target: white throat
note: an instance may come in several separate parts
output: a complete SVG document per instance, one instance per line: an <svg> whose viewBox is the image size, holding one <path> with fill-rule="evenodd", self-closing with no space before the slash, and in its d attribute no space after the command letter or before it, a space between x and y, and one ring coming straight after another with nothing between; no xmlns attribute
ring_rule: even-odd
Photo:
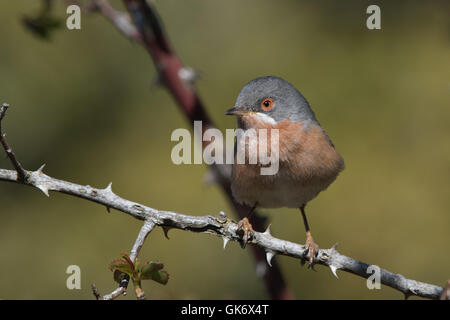
<svg viewBox="0 0 450 320"><path fill-rule="evenodd" d="M259 121L261 121L265 123L272 124L276 124L276 121L272 118L266 114L260 112L257 112L252 114L252 116L256 117Z"/></svg>

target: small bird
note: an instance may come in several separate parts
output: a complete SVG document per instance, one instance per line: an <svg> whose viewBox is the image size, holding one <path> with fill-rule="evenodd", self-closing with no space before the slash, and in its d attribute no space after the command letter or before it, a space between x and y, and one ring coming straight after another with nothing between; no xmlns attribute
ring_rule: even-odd
<svg viewBox="0 0 450 320"><path fill-rule="evenodd" d="M306 216L305 209L307 203L328 187L337 177L344 168L344 160L336 150L325 130L321 127L307 101L299 91L287 81L275 76L267 76L253 79L243 87L238 96L234 107L227 111L225 115L233 115L237 117L238 127L245 131L251 129L265 129L269 131L278 128L279 169L274 175L262 175L260 169L268 164L259 161L255 164L236 162L237 150L241 149L248 150L249 146L248 139L238 136L235 147L235 160L232 167L231 187L234 198L240 203L248 205L251 209L247 217L241 220L238 225L243 235L243 246L254 232L248 219L257 207L266 208L277 208L284 207L300 209L306 231L306 255L309 251L309 266L313 266L314 257L318 254L319 246L314 242Z"/></svg>

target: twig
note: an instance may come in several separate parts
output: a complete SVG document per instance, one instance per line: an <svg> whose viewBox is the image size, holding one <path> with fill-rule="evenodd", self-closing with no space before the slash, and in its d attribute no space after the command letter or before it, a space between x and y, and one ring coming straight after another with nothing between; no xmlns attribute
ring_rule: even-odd
<svg viewBox="0 0 450 320"><path fill-rule="evenodd" d="M119 286L119 287L109 294L102 296L100 294L97 288L93 283L91 286L93 293L97 300L113 300L118 297L122 295L125 295L127 289L124 287Z"/></svg>
<svg viewBox="0 0 450 320"><path fill-rule="evenodd" d="M9 104L5 103L4 102L0 108L0 141L6 153L12 164L16 170L18 176L18 180L22 182L26 181L26 173L19 161L17 159L14 153L9 145L6 140L6 134L2 132L1 122L3 119L9 106Z"/></svg>
<svg viewBox="0 0 450 320"><path fill-rule="evenodd" d="M140 231L133 247L130 254L130 258L133 263L135 262L145 241L146 238L155 227L155 223L149 220L145 222Z"/></svg>
<svg viewBox="0 0 450 320"><path fill-rule="evenodd" d="M130 258L133 263L135 263L137 258L144 243L146 238L155 227L155 223L147 219L142 227L134 244L130 254ZM118 288L111 293L103 296L101 296L97 288L93 283L91 287L93 292L93 293L97 300L112 300L122 295L126 295L126 293L129 281L129 276L125 275ZM136 291L138 301L139 300L145 300L145 295L144 290L140 289Z"/></svg>
<svg viewBox="0 0 450 320"><path fill-rule="evenodd" d="M147 220L142 227L137 238L133 247L130 254L130 258L133 263L135 263L141 249L144 243L146 238L149 234L155 227L155 223L149 220ZM137 286L136 291L136 295L138 300L144 300L146 299L144 291L140 287L138 288Z"/></svg>
<svg viewBox="0 0 450 320"><path fill-rule="evenodd" d="M18 181L16 172L12 170L0 169L0 180L20 183L46 190L46 194L50 191L60 192L92 201L128 214L135 218L146 222L138 237L132 251L134 256L138 253L140 247L149 231L156 225L166 229L172 228L202 233L207 233L222 237L225 246L230 241L241 241L241 237L237 232L237 224L222 213L217 216L193 216L167 211L158 210L117 196L111 189L111 184L102 190L88 186L84 186L53 178L43 173L41 169L34 171L27 171L29 178L24 182ZM269 265L274 255L283 255L300 259L309 258L306 246L273 237L269 227L264 233L255 232L249 243L264 250ZM434 299L439 299L444 289L441 287L405 278L401 275L380 268L380 282L401 292L406 296L414 295ZM336 270L345 271L367 279L372 273L367 270L371 265L359 261L341 254L334 247L330 249L320 249L314 260L316 264L328 266L336 276ZM118 289L106 297L115 297L124 292Z"/></svg>
<svg viewBox="0 0 450 320"><path fill-rule="evenodd" d="M128 14L122 12L115 9L110 5L108 1L102 0L92 0L92 9L97 10L104 16L111 21L114 26L122 33L127 37L139 43L142 41L141 35L136 28L131 22Z"/></svg>

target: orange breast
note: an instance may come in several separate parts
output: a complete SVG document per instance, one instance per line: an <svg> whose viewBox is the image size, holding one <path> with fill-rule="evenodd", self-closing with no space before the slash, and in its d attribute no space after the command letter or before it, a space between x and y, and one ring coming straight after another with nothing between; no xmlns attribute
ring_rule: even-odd
<svg viewBox="0 0 450 320"><path fill-rule="evenodd" d="M253 202L258 195L270 190L276 193L280 186L280 180L285 184L291 184L295 186L311 186L318 190L314 192L304 200L309 200L316 196L318 192L327 188L344 168L344 160L335 149L326 132L318 124L305 124L301 122L292 122L288 120L273 124L261 121L255 117L250 115L241 117L241 121L245 128L268 129L268 148L270 153L270 129L278 129L279 135L279 172L272 176L264 176L260 174L260 165L240 164L234 164L232 174L233 190L237 199L242 202Z"/></svg>
<svg viewBox="0 0 450 320"><path fill-rule="evenodd" d="M264 129L268 129L268 149L270 152L270 129L278 129L279 135L279 145L280 167L281 168L291 171L292 176L301 180L314 178L321 179L326 179L331 176L335 175L340 171L344 169L344 163L343 159L335 149L328 135L319 125L313 124L305 124L301 122L292 122L288 120L273 124L261 121L255 117L250 115L242 117L242 121L247 128Z"/></svg>

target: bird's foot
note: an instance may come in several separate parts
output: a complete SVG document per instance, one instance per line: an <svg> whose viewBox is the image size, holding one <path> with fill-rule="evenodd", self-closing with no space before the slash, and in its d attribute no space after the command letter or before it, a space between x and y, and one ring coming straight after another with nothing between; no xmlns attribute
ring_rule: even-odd
<svg viewBox="0 0 450 320"><path fill-rule="evenodd" d="M241 247L244 249L248 241L253 235L254 230L253 230L252 226L249 221L248 218L244 218L238 222L238 227L237 232L242 238L241 243Z"/></svg>
<svg viewBox="0 0 450 320"><path fill-rule="evenodd" d="M318 255L319 247L314 241L313 238L309 232L308 231L305 245L307 248L304 253L304 257L302 261L302 265L304 264L306 256L309 252L308 268L310 268L314 270L314 258Z"/></svg>

